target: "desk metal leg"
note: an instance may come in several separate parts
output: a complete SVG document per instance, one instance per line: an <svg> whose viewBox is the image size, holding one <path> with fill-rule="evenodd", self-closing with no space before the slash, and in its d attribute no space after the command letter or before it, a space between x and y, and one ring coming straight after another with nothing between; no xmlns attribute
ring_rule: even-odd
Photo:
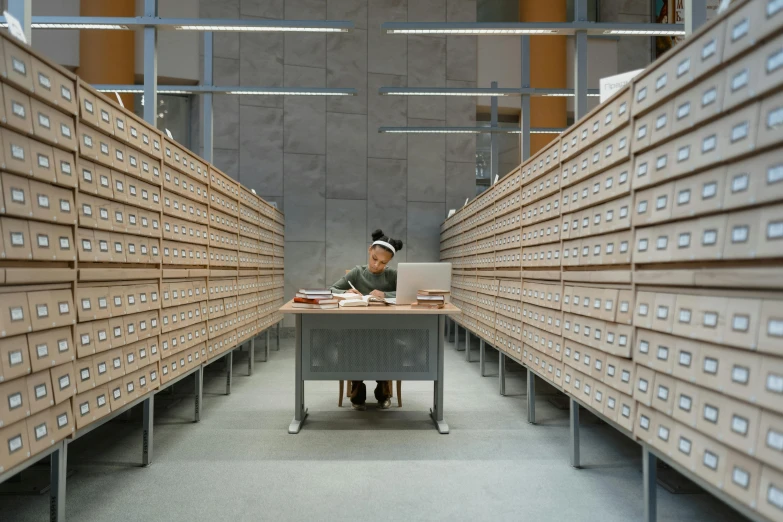
<svg viewBox="0 0 783 522"><path fill-rule="evenodd" d="M505 372L506 368L505 359L505 355L502 351L498 351L499 355L499 373L498 371L499 378L499 392L501 396L505 396Z"/></svg>
<svg viewBox="0 0 783 522"><path fill-rule="evenodd" d="M431 416L437 427L440 434L449 434L449 425L444 421L443 410L444 386L444 355L445 337L443 334L443 326L442 321L445 321L445 316L441 315L437 317L439 322L438 329L439 334L438 347L437 375L438 379L434 384L434 403L431 412Z"/></svg>
<svg viewBox="0 0 783 522"><path fill-rule="evenodd" d="M202 365L195 373L195 422L199 422L201 419L201 407L203 399L203 376L204 368Z"/></svg>
<svg viewBox="0 0 783 522"><path fill-rule="evenodd" d="M468 362L472 362L471 359L471 333L470 331L466 329L466 330L465 361Z"/></svg>
<svg viewBox="0 0 783 522"><path fill-rule="evenodd" d="M455 349L458 351L463 351L460 347L460 334L459 329L460 331L459 325L457 325L456 332ZM467 328L462 328L466 331L465 332L467 338L468 332Z"/></svg>
<svg viewBox="0 0 783 522"><path fill-rule="evenodd" d="M480 339L480 357L479 361L480 369L480 376L485 376L485 356L486 348L484 339Z"/></svg>
<svg viewBox="0 0 783 522"><path fill-rule="evenodd" d="M50 521L55 522L65 522L66 490L67 458L67 444L63 441L58 443L59 449L54 452L50 455Z"/></svg>
<svg viewBox="0 0 783 522"><path fill-rule="evenodd" d="M226 369L227 373L226 378L226 395L230 395L231 391L233 376L233 349L227 353L226 358Z"/></svg>
<svg viewBox="0 0 783 522"><path fill-rule="evenodd" d="M302 378L302 314L296 314L295 359L295 414L288 430L290 434L295 434L299 433L307 415L307 411L304 406L304 382Z"/></svg>
<svg viewBox="0 0 783 522"><path fill-rule="evenodd" d="M249 347L248 370L248 376L252 375L254 369L255 355L255 337L252 337L249 342Z"/></svg>
<svg viewBox="0 0 783 522"><path fill-rule="evenodd" d="M656 496L657 492L657 459L655 455L649 451L647 447L643 446L642 454L643 462L644 515L643 522L655 522L657 518L657 500Z"/></svg>
<svg viewBox="0 0 783 522"><path fill-rule="evenodd" d="M154 409L154 395L152 395L143 402L143 444L142 465L145 467L151 465L153 453L153 431Z"/></svg>
<svg viewBox="0 0 783 522"><path fill-rule="evenodd" d="M575 468L580 468L580 454L579 431L579 405L573 398L569 398L570 406L570 465Z"/></svg>
<svg viewBox="0 0 783 522"><path fill-rule="evenodd" d="M279 351L280 347L280 340L281 326L281 322L278 322L276 328L276 351Z"/></svg>
<svg viewBox="0 0 783 522"><path fill-rule="evenodd" d="M528 422L535 425L535 381L536 377L534 373L527 367L527 384L528 416Z"/></svg>
<svg viewBox="0 0 783 522"><path fill-rule="evenodd" d="M456 321L452 319L446 319L451 322L450 327L450 336L447 338L452 342L456 342L455 332L458 328L458 325Z"/></svg>
<svg viewBox="0 0 783 522"><path fill-rule="evenodd" d="M447 342L450 338L451 322L447 319L445 323L445 334Z"/></svg>

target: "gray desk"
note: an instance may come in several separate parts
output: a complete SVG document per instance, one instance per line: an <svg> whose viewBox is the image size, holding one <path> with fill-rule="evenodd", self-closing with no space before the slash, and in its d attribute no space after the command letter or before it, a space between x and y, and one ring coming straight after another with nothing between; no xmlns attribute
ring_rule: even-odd
<svg viewBox="0 0 783 522"><path fill-rule="evenodd" d="M434 381L434 401L430 414L439 432L445 435L450 430L443 417L445 317L461 313L459 309L449 304L442 309L425 310L402 306L340 308L333 310L294 309L290 301L281 308L279 312L296 315L295 396L294 418L289 427L289 433L298 434L308 414L304 398L304 382L308 380L381 380Z"/></svg>

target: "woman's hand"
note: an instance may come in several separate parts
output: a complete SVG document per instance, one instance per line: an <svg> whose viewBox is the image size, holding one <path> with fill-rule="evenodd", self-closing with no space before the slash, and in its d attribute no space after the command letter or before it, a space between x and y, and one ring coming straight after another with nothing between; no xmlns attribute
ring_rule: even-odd
<svg viewBox="0 0 783 522"><path fill-rule="evenodd" d="M347 290L343 293L347 294L351 294L362 295L359 291L352 288Z"/></svg>
<svg viewBox="0 0 783 522"><path fill-rule="evenodd" d="M385 298L385 296L384 292L378 290L374 290L369 294L372 296L377 297L383 299Z"/></svg>

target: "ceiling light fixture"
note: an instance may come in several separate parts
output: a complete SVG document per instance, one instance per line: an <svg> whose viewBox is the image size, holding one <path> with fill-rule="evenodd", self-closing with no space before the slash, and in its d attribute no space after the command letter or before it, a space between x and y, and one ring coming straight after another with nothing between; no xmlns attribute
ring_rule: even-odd
<svg viewBox="0 0 783 522"><path fill-rule="evenodd" d="M485 127L380 127L377 132L382 133L409 134L495 134L519 134L523 131L519 128L509 127L491 127L487 126ZM550 128L531 128L530 134L557 134L561 133L566 129Z"/></svg>
<svg viewBox="0 0 783 522"><path fill-rule="evenodd" d="M31 29L65 29L88 30L129 30L129 26L118 24L105 24L83 23L36 23L35 22L31 23ZM7 26L7 24L3 24L3 26Z"/></svg>
<svg viewBox="0 0 783 522"><path fill-rule="evenodd" d="M345 32L349 31L343 28L315 27L296 27L274 26L253 26L209 25L197 25L175 25L172 29L184 31L207 31L244 32L248 31L257 32L311 32L318 33Z"/></svg>
<svg viewBox="0 0 783 522"><path fill-rule="evenodd" d="M534 96L551 96L574 97L574 89L517 88L454 88L432 87L413 88L399 87L381 87L378 91L380 95L387 96L395 95L398 96L444 96L503 97L527 95ZM598 89L588 89L587 96L600 96Z"/></svg>
<svg viewBox="0 0 783 522"><path fill-rule="evenodd" d="M637 29L639 30L631 29L612 29L603 31L603 34L610 35L630 35L653 36L683 36L686 34L684 30L649 30Z"/></svg>
<svg viewBox="0 0 783 522"><path fill-rule="evenodd" d="M386 22L381 25L381 30L389 34L426 35L482 35L509 36L532 35L573 35L579 33L585 33L589 36L618 35L679 35L684 34L685 29L683 24L633 23L609 23L580 21L582 22L525 22L503 23L463 22Z"/></svg>
<svg viewBox="0 0 783 522"><path fill-rule="evenodd" d="M95 30L134 30L146 27L154 27L161 30L230 32L285 32L308 33L340 33L354 30L355 24L351 21L314 20L227 19L167 18L142 16L136 17L92 17L70 16L33 16L31 20L31 29ZM7 27L6 20L0 16L0 25Z"/></svg>
<svg viewBox="0 0 783 522"><path fill-rule="evenodd" d="M232 91L227 91L226 94L241 95L269 95L278 96L282 95L291 96L352 96L356 93L348 92L341 92L325 90L318 90L313 89L300 91L294 90L266 90L268 91L260 90L248 90L244 91L240 90Z"/></svg>

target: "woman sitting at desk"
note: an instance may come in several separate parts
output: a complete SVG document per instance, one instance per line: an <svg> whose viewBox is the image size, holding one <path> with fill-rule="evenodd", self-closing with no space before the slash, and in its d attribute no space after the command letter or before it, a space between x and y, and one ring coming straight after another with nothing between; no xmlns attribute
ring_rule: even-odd
<svg viewBox="0 0 783 522"><path fill-rule="evenodd" d="M368 251L368 264L361 266L356 266L330 288L333 293L354 293L362 295L372 295L381 298L396 298L397 270L386 266L397 252L403 248L402 241L389 238L380 230L376 230L372 235L373 242ZM390 407L392 394L392 381L378 381L374 393L379 408L386 409ZM366 385L361 381L351 381L351 400L353 409L360 410L365 410L366 392Z"/></svg>

